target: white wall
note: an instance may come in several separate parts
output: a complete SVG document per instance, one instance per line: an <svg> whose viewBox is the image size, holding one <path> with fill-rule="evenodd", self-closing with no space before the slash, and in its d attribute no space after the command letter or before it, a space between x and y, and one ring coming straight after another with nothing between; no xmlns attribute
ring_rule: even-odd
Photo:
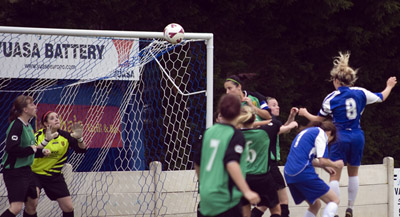
<svg viewBox="0 0 400 217"><path fill-rule="evenodd" d="M196 177L194 170L180 171L161 171L161 166L159 162L155 162L149 171L123 172L107 172L112 181L107 187L107 191L103 193L92 193L91 189L96 181L105 178L99 173L72 173L69 168L65 171L67 183L71 183L74 180L83 180L83 186L79 188L76 192L72 192L73 200L75 207L75 216L136 216L151 217L158 216L151 213L163 213L165 217L196 217L196 205L199 200L197 193ZM367 216L393 217L393 158L388 157L384 159L383 164L361 166L359 173L360 185L358 194L355 205L354 212L355 216ZM49 202L45 196L40 202L38 212L40 216L61 216L56 202ZM339 209L339 215L343 217L347 203L347 184L348 180L346 167L344 168L340 182L341 194L341 203ZM303 217L304 213L307 208L306 202L295 206L289 192L290 200L289 205L291 217ZM83 206L81 205L90 201L97 201L97 198L101 198L102 204ZM329 178L328 174L320 170L316 170L324 181L328 182ZM5 201L7 193L3 190L0 194L0 201ZM0 214L8 206L1 206ZM0 175L0 183L4 185L1 173ZM270 216L269 212L265 213L264 217ZM143 192L143 185L147 186ZM143 207L143 202L145 202L145 210ZM322 210L317 215L321 216ZM52 213L48 209L53 209ZM99 210L100 205L103 209ZM281 171L284 167L280 167ZM85 210L81 209L85 206Z"/></svg>

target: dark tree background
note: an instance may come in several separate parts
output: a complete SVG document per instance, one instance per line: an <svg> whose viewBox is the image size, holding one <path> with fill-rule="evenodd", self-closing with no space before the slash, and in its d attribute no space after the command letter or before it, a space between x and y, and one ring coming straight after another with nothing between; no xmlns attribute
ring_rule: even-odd
<svg viewBox="0 0 400 217"><path fill-rule="evenodd" d="M287 117L289 109L293 106L305 106L311 113L317 114L324 97L335 89L328 80L333 58L340 51L351 51L350 65L359 69L359 79L356 84L375 92L381 92L385 87L387 78L394 75L400 77L400 4L399 0L251 0L244 1L214 0L195 1L191 0L160 1L108 0L70 0L66 1L48 0L0 0L0 25L7 26L40 27L105 30L162 31L165 25L172 22L180 23L184 27L186 32L202 32L213 33L215 38L215 58L214 63L215 101L224 92L223 82L228 74L245 74L252 75L245 82L245 89L258 91L266 95L276 97L280 103L282 122ZM395 158L395 166L400 168L400 136L399 132L400 112L400 87L395 87L391 95L386 102L367 106L361 123L365 132L366 142L363 164L381 163L384 156L391 156ZM280 136L284 163L291 141L296 133ZM305 124L306 120L298 118L300 124Z"/></svg>

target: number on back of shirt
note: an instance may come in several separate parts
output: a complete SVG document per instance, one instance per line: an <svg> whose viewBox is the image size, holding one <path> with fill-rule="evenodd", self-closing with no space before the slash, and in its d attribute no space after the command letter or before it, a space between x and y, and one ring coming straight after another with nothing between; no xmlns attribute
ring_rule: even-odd
<svg viewBox="0 0 400 217"><path fill-rule="evenodd" d="M214 149L213 150L210 158L206 168L206 171L210 171L212 168L213 163L215 159L215 158L218 148L220 141L221 140L211 139L210 144L210 148Z"/></svg>
<svg viewBox="0 0 400 217"><path fill-rule="evenodd" d="M357 109L355 100L353 98L349 98L345 100L346 108L346 115L349 120L352 120L357 118Z"/></svg>
<svg viewBox="0 0 400 217"><path fill-rule="evenodd" d="M253 149L249 149L247 158L247 162L252 163L256 160L257 154L255 150ZM247 148L248 147L254 142L250 140L251 141L247 141L246 144Z"/></svg>

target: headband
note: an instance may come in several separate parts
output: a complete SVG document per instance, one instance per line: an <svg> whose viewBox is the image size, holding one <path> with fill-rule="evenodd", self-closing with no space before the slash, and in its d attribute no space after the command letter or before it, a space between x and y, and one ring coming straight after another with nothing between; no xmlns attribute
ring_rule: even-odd
<svg viewBox="0 0 400 217"><path fill-rule="evenodd" d="M49 110L51 111L47 111L42 117L42 123L44 123L46 118L49 114L53 112L54 111Z"/></svg>
<svg viewBox="0 0 400 217"><path fill-rule="evenodd" d="M231 81L239 85L241 85L239 82L231 78L227 78L226 81Z"/></svg>

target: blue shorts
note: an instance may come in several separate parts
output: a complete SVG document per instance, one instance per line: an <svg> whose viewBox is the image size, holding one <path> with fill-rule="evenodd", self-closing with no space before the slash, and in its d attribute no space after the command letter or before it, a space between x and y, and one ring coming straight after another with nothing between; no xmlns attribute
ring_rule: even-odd
<svg viewBox="0 0 400 217"><path fill-rule="evenodd" d="M287 183L288 186L295 203L297 205L306 200L310 203L312 204L319 198L328 192L330 188L329 187L324 181L319 178L313 178L315 179L307 180L302 182L294 183Z"/></svg>
<svg viewBox="0 0 400 217"><path fill-rule="evenodd" d="M331 145L329 152L329 156L332 161L340 160L340 159L344 161L344 164L348 164L352 166L360 166L365 142L364 133L361 129L343 130L338 131L338 137L336 142Z"/></svg>

